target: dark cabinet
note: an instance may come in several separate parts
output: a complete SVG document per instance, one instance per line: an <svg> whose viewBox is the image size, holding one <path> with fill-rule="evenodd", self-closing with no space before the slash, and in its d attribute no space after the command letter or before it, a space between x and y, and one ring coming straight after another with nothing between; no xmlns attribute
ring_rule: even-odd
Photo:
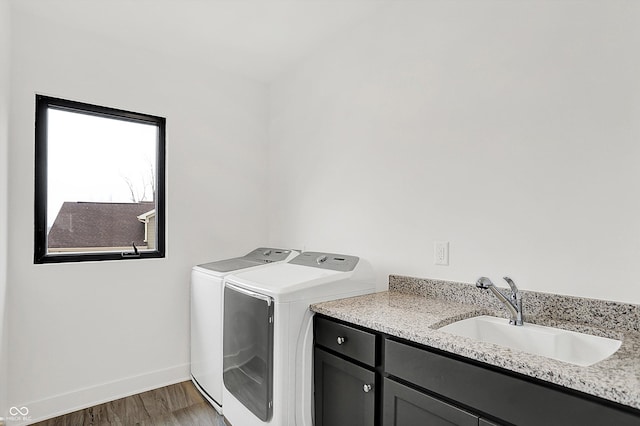
<svg viewBox="0 0 640 426"><path fill-rule="evenodd" d="M426 425L433 426L478 426L479 417L475 415L392 380L385 378L383 393L383 426L422 426Z"/></svg>
<svg viewBox="0 0 640 426"><path fill-rule="evenodd" d="M606 401L580 395L567 389L547 385L483 366L479 364L460 360L439 351L394 339L385 339L385 373L403 380L409 381L417 386L467 407L473 407L474 411L484 413L510 424L521 426L544 426L587 425L599 426L609 424L619 426L640 426L640 416L614 406Z"/></svg>
<svg viewBox="0 0 640 426"><path fill-rule="evenodd" d="M361 327L316 315L314 322L315 347L314 352L315 426L365 425L370 426L437 426L441 425L484 426L516 425L521 426L586 425L640 425L640 410L625 406L501 369Z"/></svg>
<svg viewBox="0 0 640 426"><path fill-rule="evenodd" d="M378 348L380 338L373 332L322 317L316 316L314 320L314 336L315 340L314 357L314 382L315 426L376 426L380 423L377 418L377 401L379 397L378 383L380 375L376 368Z"/></svg>
<svg viewBox="0 0 640 426"><path fill-rule="evenodd" d="M334 355L322 349L315 347L314 353L315 409L315 426L375 426L375 406L377 387L375 381L376 373L347 360Z"/></svg>

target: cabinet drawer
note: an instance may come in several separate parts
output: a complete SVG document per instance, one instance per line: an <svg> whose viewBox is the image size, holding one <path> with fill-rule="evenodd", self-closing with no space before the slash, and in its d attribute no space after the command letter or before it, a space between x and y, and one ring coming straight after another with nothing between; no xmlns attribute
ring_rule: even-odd
<svg viewBox="0 0 640 426"><path fill-rule="evenodd" d="M419 426L423 425L436 426L478 426L478 417L468 412L435 398L389 379L384 378L384 393L383 426Z"/></svg>
<svg viewBox="0 0 640 426"><path fill-rule="evenodd" d="M478 424L480 426L501 426L496 423L480 418Z"/></svg>
<svg viewBox="0 0 640 426"><path fill-rule="evenodd" d="M336 352L370 366L375 366L376 338L375 334L335 322L328 319L315 316L315 338L316 344L323 346Z"/></svg>

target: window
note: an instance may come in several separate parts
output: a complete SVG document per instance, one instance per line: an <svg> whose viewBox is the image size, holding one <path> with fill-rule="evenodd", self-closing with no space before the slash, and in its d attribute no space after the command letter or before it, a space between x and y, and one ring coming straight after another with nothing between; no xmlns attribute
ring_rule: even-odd
<svg viewBox="0 0 640 426"><path fill-rule="evenodd" d="M35 200L35 234L34 263L47 263L164 257L165 247L165 118L38 95L36 99Z"/></svg>

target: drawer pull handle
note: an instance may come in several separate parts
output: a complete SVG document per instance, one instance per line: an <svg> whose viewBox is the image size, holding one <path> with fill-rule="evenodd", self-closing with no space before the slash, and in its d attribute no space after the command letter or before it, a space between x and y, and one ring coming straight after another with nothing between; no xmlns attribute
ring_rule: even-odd
<svg viewBox="0 0 640 426"><path fill-rule="evenodd" d="M370 392L372 390L373 386L370 384L364 384L363 387L363 391L366 393Z"/></svg>
<svg viewBox="0 0 640 426"><path fill-rule="evenodd" d="M347 339L341 336L337 337L337 341L336 339L338 345L342 345L346 340Z"/></svg>

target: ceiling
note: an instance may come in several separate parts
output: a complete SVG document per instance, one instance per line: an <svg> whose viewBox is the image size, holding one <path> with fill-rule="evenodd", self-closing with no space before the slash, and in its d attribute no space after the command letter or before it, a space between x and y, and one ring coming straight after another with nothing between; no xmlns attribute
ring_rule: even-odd
<svg viewBox="0 0 640 426"><path fill-rule="evenodd" d="M90 0L12 0L12 8L57 21L63 25L94 33L143 48L167 52L182 57L196 58L221 69L266 82L270 81L340 32L346 31L392 1L388 0Z"/></svg>

